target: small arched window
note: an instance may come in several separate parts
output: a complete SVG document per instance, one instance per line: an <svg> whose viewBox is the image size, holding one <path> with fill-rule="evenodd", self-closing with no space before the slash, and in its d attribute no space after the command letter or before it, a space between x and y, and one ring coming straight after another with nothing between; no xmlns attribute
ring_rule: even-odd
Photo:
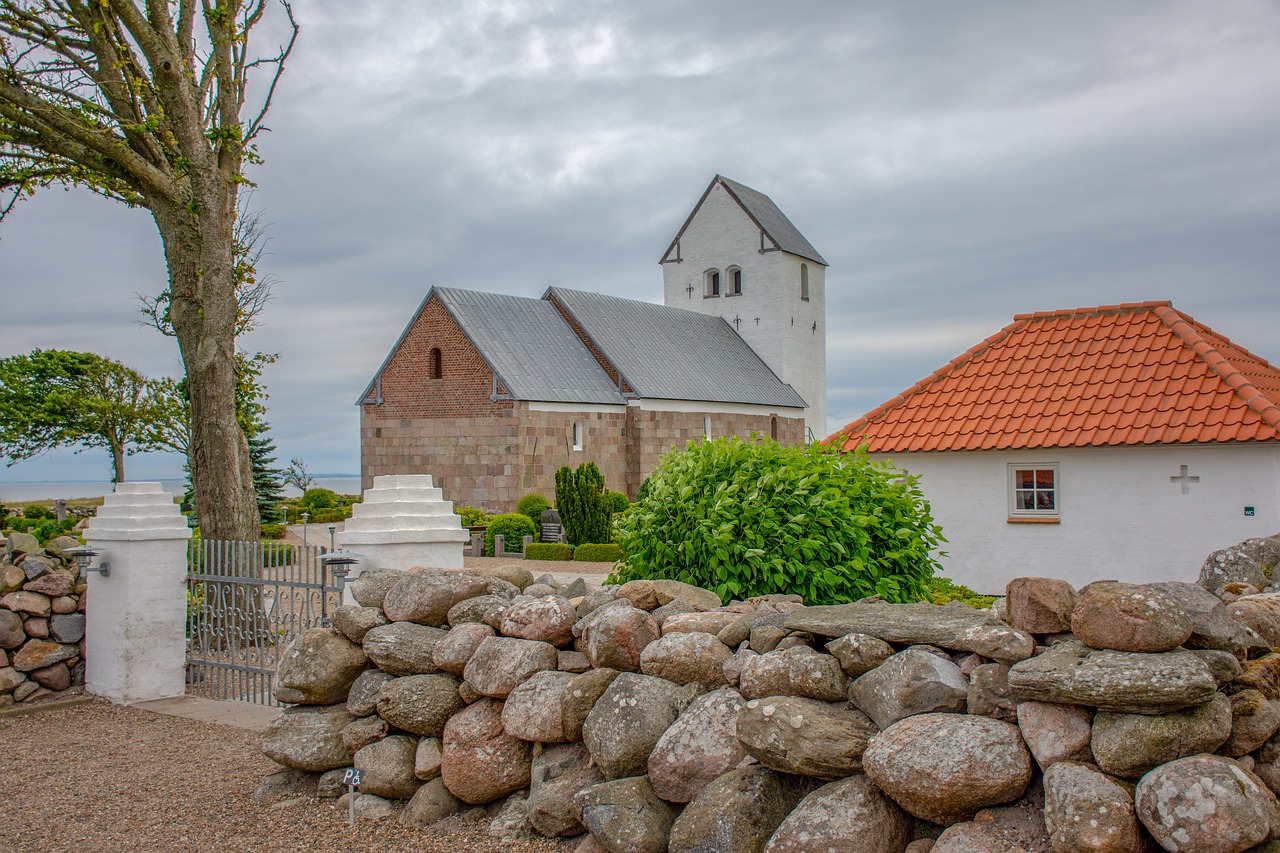
<svg viewBox="0 0 1280 853"><path fill-rule="evenodd" d="M712 439L712 428L710 415L704 415L704 434L706 439Z"/></svg>
<svg viewBox="0 0 1280 853"><path fill-rule="evenodd" d="M732 267L727 272L727 287L726 296L738 296L742 294L742 272L740 268Z"/></svg>
<svg viewBox="0 0 1280 853"><path fill-rule="evenodd" d="M442 354L440 348L432 348L430 352L430 379L438 379L442 378Z"/></svg>
<svg viewBox="0 0 1280 853"><path fill-rule="evenodd" d="M778 420L776 416L771 416L770 421L770 436L773 441L778 441Z"/></svg>
<svg viewBox="0 0 1280 853"><path fill-rule="evenodd" d="M583 450L583 426L581 421L574 421L572 427L572 434L573 450L578 451Z"/></svg>
<svg viewBox="0 0 1280 853"><path fill-rule="evenodd" d="M809 273L807 264L801 263L801 276L800 297L802 301L810 301L810 295Z"/></svg>
<svg viewBox="0 0 1280 853"><path fill-rule="evenodd" d="M708 298L719 297L721 292L721 286L720 271L714 270L709 270L704 273L704 298Z"/></svg>

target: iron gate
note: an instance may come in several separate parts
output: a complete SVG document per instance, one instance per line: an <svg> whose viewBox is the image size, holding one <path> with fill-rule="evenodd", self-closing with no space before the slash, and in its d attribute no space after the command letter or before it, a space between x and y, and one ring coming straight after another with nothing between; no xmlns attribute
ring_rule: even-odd
<svg viewBox="0 0 1280 853"><path fill-rule="evenodd" d="M187 695L279 706L271 692L280 655L294 637L309 628L328 625L330 615L341 602L341 588L333 583L322 557L326 548L268 541L191 540L187 579Z"/></svg>

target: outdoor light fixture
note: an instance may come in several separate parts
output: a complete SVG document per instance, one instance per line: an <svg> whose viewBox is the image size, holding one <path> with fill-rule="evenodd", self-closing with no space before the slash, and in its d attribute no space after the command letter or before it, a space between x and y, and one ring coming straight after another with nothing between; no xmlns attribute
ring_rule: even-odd
<svg viewBox="0 0 1280 853"><path fill-rule="evenodd" d="M335 540L336 524L330 522L327 526L331 542L330 547L330 551L333 552L336 550L335 545Z"/></svg>
<svg viewBox="0 0 1280 853"><path fill-rule="evenodd" d="M365 555L343 550L338 550L320 556L321 563L331 571L339 593L343 592L349 576L350 567L357 563Z"/></svg>
<svg viewBox="0 0 1280 853"><path fill-rule="evenodd" d="M73 559L80 570L82 576L89 572L97 572L104 578L110 575L110 564L104 560L95 567L90 564L99 553L87 545L64 550L63 555Z"/></svg>

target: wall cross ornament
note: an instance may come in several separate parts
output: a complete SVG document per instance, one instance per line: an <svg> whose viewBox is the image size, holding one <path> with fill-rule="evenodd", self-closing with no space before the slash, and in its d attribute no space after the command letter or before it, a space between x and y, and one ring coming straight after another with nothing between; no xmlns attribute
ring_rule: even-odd
<svg viewBox="0 0 1280 853"><path fill-rule="evenodd" d="M1189 494L1190 488L1190 484L1199 482L1200 476L1190 475L1187 465L1180 465L1180 474L1170 476L1170 482L1180 484L1182 494Z"/></svg>
<svg viewBox="0 0 1280 853"><path fill-rule="evenodd" d="M733 321L735 328L739 330L743 319L736 315Z"/></svg>

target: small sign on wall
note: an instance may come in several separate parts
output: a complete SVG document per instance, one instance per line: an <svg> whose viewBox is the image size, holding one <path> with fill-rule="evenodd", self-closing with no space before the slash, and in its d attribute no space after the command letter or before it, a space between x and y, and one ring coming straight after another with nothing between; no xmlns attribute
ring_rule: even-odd
<svg viewBox="0 0 1280 853"><path fill-rule="evenodd" d="M1251 506L1244 506L1244 516L1249 517L1254 517L1256 513L1255 512L1255 507Z"/></svg>

